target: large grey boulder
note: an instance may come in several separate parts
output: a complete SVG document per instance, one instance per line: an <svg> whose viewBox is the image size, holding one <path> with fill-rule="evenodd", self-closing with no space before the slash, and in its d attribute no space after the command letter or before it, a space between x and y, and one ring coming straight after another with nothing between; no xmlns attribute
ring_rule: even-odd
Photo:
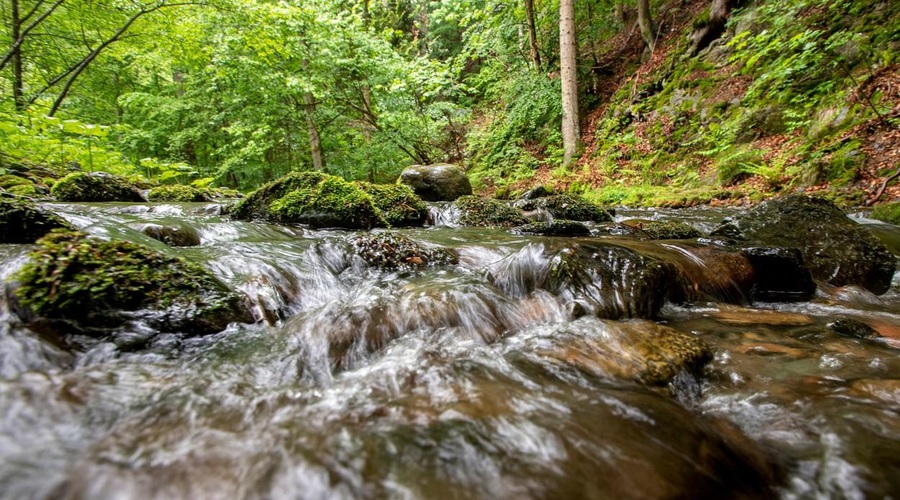
<svg viewBox="0 0 900 500"><path fill-rule="evenodd" d="M471 185L465 173L460 167L450 164L434 164L432 165L416 165L408 167L401 173L399 182L410 186L419 197L426 201L453 201L462 196L473 194Z"/></svg>

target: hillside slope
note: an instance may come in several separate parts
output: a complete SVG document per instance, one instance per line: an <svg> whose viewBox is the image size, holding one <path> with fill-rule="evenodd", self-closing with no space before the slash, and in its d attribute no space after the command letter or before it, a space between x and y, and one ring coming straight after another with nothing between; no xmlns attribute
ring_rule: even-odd
<svg viewBox="0 0 900 500"><path fill-rule="evenodd" d="M656 51L639 65L627 65L644 46L636 31L624 31L605 42L606 56L602 61L598 104L586 112L582 127L585 151L575 167L569 170L542 165L531 177L503 187L498 194L542 184L581 193L597 201L610 204L684 206L700 203L749 203L785 191L816 193L850 206L900 198L900 186L889 185L879 197L879 191L900 166L900 2L789 0L781 2L745 2L731 11L721 35L696 43L710 23L709 2L674 1L662 6L656 14L662 38Z"/></svg>

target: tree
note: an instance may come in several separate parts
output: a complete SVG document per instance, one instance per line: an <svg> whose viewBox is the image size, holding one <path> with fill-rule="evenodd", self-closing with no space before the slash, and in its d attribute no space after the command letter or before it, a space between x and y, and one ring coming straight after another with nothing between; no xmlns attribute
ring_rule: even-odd
<svg viewBox="0 0 900 500"><path fill-rule="evenodd" d="M574 0L560 0L560 70L562 105L562 132L564 155L563 164L567 166L571 164L581 148L580 139L578 101L577 69L576 65L577 53L574 16Z"/></svg>
<svg viewBox="0 0 900 500"><path fill-rule="evenodd" d="M650 12L649 0L637 0L638 24L641 35L651 53L655 50L657 39L656 29L652 20Z"/></svg>
<svg viewBox="0 0 900 500"><path fill-rule="evenodd" d="M537 38L535 22L534 0L525 0L525 5L526 21L528 33L531 59L537 72L541 72L541 61Z"/></svg>

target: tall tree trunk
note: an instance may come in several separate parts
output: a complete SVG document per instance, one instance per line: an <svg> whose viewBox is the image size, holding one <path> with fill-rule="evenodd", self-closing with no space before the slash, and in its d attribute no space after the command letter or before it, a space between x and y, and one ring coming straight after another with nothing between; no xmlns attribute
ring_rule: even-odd
<svg viewBox="0 0 900 500"><path fill-rule="evenodd" d="M310 147L311 156L314 169L320 171L324 171L325 167L325 163L322 151L319 133L317 127L314 116L315 112L315 99L311 92L304 93L304 105L306 117Z"/></svg>
<svg viewBox="0 0 900 500"><path fill-rule="evenodd" d="M656 41L656 32L654 24L651 17L650 11L649 0L637 0L638 23L641 35L645 42L651 53L655 50Z"/></svg>
<svg viewBox="0 0 900 500"><path fill-rule="evenodd" d="M564 154L563 165L568 167L575 158L581 148L580 139L578 103L577 71L576 64L577 54L574 17L574 0L560 0L560 74L562 90L562 130Z"/></svg>
<svg viewBox="0 0 900 500"><path fill-rule="evenodd" d="M21 34L21 23L18 0L12 0L11 5L11 37L13 41L13 45L11 55L11 60L13 67L13 95L15 106L18 111L24 110L25 104L23 94L23 75L21 55L21 43L19 42Z"/></svg>
<svg viewBox="0 0 900 500"><path fill-rule="evenodd" d="M525 0L525 9L531 57L533 63L536 71L541 72L541 62L536 32L534 9L534 0Z"/></svg>

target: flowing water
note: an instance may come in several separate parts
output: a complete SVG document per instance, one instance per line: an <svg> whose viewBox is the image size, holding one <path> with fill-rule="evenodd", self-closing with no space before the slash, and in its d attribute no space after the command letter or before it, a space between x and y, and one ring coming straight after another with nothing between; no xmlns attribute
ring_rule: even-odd
<svg viewBox="0 0 900 500"><path fill-rule="evenodd" d="M837 498L896 497L900 492L900 283L880 298L854 287L820 289L811 302L749 304L709 263L702 247L691 242L640 242L601 236L576 241L603 240L674 262L729 304L707 300L665 304L654 321L597 319L627 315L629 287L586 288L597 297L550 292L540 286L557 251L572 240L512 235L506 231L440 226L402 230L403 234L425 245L452 249L459 253L459 264L421 271L382 271L366 266L349 248L350 231L317 231L227 220L216 204L58 204L49 206L90 234L135 241L202 264L252 302L257 324L235 324L219 334L199 338L166 334L139 350L120 340L101 342L81 354L60 350L27 329L0 302L0 496L7 498L723 498L728 497ZM618 377L602 366L579 363L588 353L629 352L628 341L660 323L705 340L715 356L699 378L682 372L667 385L652 387ZM141 233L149 223L188 228L200 236L200 246L171 248ZM630 211L619 216L684 220L709 230L725 213L689 209L685 211ZM840 337L825 325L839 318L861 319L883 334L877 341ZM30 245L4 245L0 247L0 276L7 278L24 262ZM900 250L898 227L872 226L895 254ZM452 225L453 215L438 210L432 220Z"/></svg>

